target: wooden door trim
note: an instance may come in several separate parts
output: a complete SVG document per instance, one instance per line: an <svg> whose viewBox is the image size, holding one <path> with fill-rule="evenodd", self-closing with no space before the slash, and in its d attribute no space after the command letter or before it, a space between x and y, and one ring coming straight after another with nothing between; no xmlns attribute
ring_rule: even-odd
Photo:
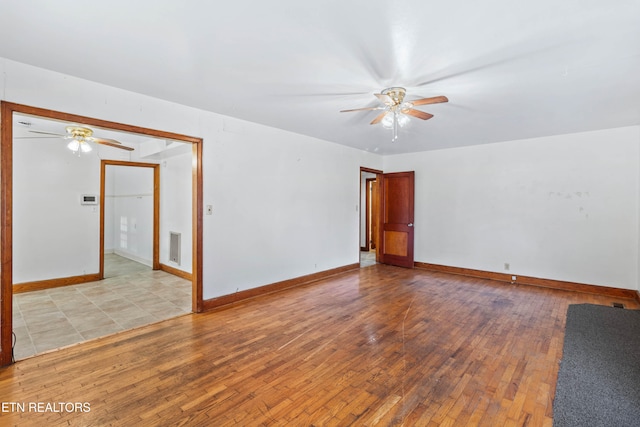
<svg viewBox="0 0 640 427"><path fill-rule="evenodd" d="M366 221L365 230L365 246L363 250L368 251L371 249L370 241L371 239L370 232L369 228L371 223L371 210L370 206L371 202L371 189L370 187L371 183L376 181L376 178L365 178L365 202L366 206L365 215L365 223Z"/></svg>
<svg viewBox="0 0 640 427"><path fill-rule="evenodd" d="M13 308L12 299L13 295L12 290L12 200L12 141L13 137L12 126L12 109L3 101L0 106L0 237L0 365L7 365L11 363L13 358L12 341L12 316Z"/></svg>
<svg viewBox="0 0 640 427"><path fill-rule="evenodd" d="M383 172L383 171L375 169L364 167L360 167L360 173L365 172L376 174L382 174Z"/></svg>
<svg viewBox="0 0 640 427"><path fill-rule="evenodd" d="M380 177L383 171L366 167L361 166L359 172L358 179L359 197L358 201L358 205L360 205L362 200L362 173L365 172L376 174L376 181ZM358 247L358 260L360 257L360 253L362 249L361 244L361 237L362 224L360 224L361 219L359 220ZM379 248L379 243L376 249L376 261L378 262L380 254L379 253ZM369 251L369 239L367 237L366 247ZM366 233L368 236L368 229L369 228L365 227ZM365 215L365 222L367 219L367 215ZM368 202L366 208L368 210ZM361 218L361 215L358 217Z"/></svg>
<svg viewBox="0 0 640 427"><path fill-rule="evenodd" d="M192 174L192 224L193 246L192 287L192 311L201 313L203 305L202 275L203 221L202 209L203 203L202 152L203 139L185 135L114 122L73 114L8 102L0 100L0 273L0 365L12 364L12 314L13 310L12 299L13 294L12 257L12 210L13 188L12 176L13 172L13 112L68 122L76 122L95 127L140 134L192 144L193 161Z"/></svg>
<svg viewBox="0 0 640 427"><path fill-rule="evenodd" d="M99 275L100 279L104 279L104 250L105 198L106 176L106 170L107 166L140 167L149 168L153 168L153 232L152 255L152 270L160 270L159 250L160 246L160 170L160 165L155 163L136 162L113 160L101 160L100 165L100 242L99 257L100 255Z"/></svg>

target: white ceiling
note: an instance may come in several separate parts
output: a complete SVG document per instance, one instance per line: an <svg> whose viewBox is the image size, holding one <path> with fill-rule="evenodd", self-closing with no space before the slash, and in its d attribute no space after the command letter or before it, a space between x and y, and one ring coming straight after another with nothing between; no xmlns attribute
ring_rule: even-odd
<svg viewBox="0 0 640 427"><path fill-rule="evenodd" d="M510 0L461 1L397 0L250 1L162 0L110 0L99 3L77 0L0 1L0 56L10 59L175 102L383 154L403 153L640 124L640 0L543 0L522 2ZM377 112L338 113L343 109L378 105L374 93L390 86L405 86L408 100L445 94L451 102L418 107L436 116L425 122L413 118L409 127L401 130L398 142L391 143L391 131L369 124Z"/></svg>

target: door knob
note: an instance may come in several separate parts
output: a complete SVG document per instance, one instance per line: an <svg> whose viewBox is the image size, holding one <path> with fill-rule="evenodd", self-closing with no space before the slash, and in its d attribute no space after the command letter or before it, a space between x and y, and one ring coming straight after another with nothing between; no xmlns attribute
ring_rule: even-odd
<svg viewBox="0 0 640 427"><path fill-rule="evenodd" d="M408 226L409 227L413 227L413 223L409 223Z"/></svg>

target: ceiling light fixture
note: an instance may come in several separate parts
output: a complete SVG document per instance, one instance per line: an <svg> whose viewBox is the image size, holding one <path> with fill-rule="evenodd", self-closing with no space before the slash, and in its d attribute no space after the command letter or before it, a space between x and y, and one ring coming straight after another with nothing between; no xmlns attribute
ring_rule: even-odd
<svg viewBox="0 0 640 427"><path fill-rule="evenodd" d="M390 129L393 131L392 138L392 142L398 139L398 131L400 127L403 127L410 122L410 118L401 111L394 111L390 110L384 116L381 121L382 126L386 129Z"/></svg>
<svg viewBox="0 0 640 427"><path fill-rule="evenodd" d="M448 102L448 98L444 96L438 96L427 98L423 98L410 101L404 101L406 93L406 89L401 87L392 87L383 90L381 93L374 94L385 106L368 107L344 110L340 112L368 111L373 110L384 110L369 124L373 124L381 123L384 128L393 130L392 143L398 139L398 129L408 124L410 120L410 116L418 118L422 120L427 120L433 117L433 115L420 110L414 109L415 106Z"/></svg>
<svg viewBox="0 0 640 427"><path fill-rule="evenodd" d="M391 99L393 101L386 103L385 113L381 120L381 123L384 128L392 130L392 142L395 142L398 138L398 131L400 127L403 127L411 121L405 113L414 106L409 102L404 102L404 98L406 93L405 88L395 87L382 90L381 94Z"/></svg>
<svg viewBox="0 0 640 427"><path fill-rule="evenodd" d="M84 153L88 153L92 151L92 148L89 144L87 138L91 137L92 133L91 129L80 127L69 126L66 128L68 135L64 138L71 141L67 144L67 148L74 154L80 156Z"/></svg>
<svg viewBox="0 0 640 427"><path fill-rule="evenodd" d="M85 141L84 140L74 139L67 145L67 148L72 151L72 153L76 154L79 156L83 153L87 153L91 151L92 151L92 147Z"/></svg>

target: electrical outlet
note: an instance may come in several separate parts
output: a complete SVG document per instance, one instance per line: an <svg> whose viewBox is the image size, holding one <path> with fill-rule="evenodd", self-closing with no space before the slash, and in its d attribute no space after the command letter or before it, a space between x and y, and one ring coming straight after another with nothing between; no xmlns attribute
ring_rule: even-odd
<svg viewBox="0 0 640 427"><path fill-rule="evenodd" d="M207 205L206 208L206 214L208 215L212 215L212 205Z"/></svg>
<svg viewBox="0 0 640 427"><path fill-rule="evenodd" d="M517 276L513 275L511 277L511 281L514 282L518 281L517 280Z"/></svg>

